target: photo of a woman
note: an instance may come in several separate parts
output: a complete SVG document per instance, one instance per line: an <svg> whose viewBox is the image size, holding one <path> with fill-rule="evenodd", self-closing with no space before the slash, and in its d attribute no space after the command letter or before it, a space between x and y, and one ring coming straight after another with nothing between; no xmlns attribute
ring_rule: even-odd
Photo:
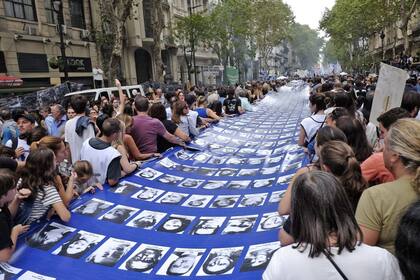
<svg viewBox="0 0 420 280"><path fill-rule="evenodd" d="M58 255L64 256L76 259L82 258L81 257L105 238L105 236L84 231L79 231L76 235L53 252L53 254Z"/></svg>

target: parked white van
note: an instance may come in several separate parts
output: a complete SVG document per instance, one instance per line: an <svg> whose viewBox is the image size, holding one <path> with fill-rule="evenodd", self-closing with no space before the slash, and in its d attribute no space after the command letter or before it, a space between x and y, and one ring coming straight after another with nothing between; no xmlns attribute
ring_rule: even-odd
<svg viewBox="0 0 420 280"><path fill-rule="evenodd" d="M107 88L102 88L92 89L74 92L69 93L65 94L65 99L70 99L72 96L77 95L82 95L86 96L89 101L94 101L101 100L101 96L107 96L110 101L113 96L118 97L118 88L116 87L109 87ZM124 94L128 96L128 98L133 98L137 95L139 94L143 96L145 96L145 94L142 85L133 85L131 86L123 86L122 89Z"/></svg>

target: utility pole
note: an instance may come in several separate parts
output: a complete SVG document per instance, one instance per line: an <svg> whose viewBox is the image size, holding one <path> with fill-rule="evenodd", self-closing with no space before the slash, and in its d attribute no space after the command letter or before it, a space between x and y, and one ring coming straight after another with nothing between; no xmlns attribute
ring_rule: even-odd
<svg viewBox="0 0 420 280"><path fill-rule="evenodd" d="M62 0L57 0L53 1L53 6L54 12L57 12L58 28L60 39L60 44L61 58L63 62L64 82L68 82L68 67L66 53L66 46L64 40L64 31L63 33L64 23L63 4Z"/></svg>

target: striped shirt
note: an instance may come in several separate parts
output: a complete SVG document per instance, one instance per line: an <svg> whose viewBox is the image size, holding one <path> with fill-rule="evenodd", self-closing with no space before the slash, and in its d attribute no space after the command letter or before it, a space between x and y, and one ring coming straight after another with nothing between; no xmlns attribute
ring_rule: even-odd
<svg viewBox="0 0 420 280"><path fill-rule="evenodd" d="M43 191L39 190L35 199L33 206L32 211L28 219L28 224L29 224L43 217L52 206L54 204L62 201L55 187L51 185L47 185L49 186L44 186Z"/></svg>

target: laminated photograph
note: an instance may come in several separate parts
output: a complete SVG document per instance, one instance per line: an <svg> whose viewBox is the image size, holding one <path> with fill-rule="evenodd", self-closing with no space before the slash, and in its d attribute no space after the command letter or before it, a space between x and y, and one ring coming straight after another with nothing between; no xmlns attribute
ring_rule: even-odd
<svg viewBox="0 0 420 280"><path fill-rule="evenodd" d="M271 187L275 181L275 178L266 178L268 179L264 179L254 180L251 185L252 188L260 188Z"/></svg>
<svg viewBox="0 0 420 280"><path fill-rule="evenodd" d="M206 250L206 249L179 248L178 248L176 248L172 254L168 258L156 274L158 275L177 276L190 276L200 259Z"/></svg>
<svg viewBox="0 0 420 280"><path fill-rule="evenodd" d="M172 214L161 224L157 230L163 232L171 233L182 234L185 230L190 224L195 217L193 216L189 216Z"/></svg>
<svg viewBox="0 0 420 280"><path fill-rule="evenodd" d="M227 168L222 168L214 175L217 176L234 176L238 170L239 169Z"/></svg>
<svg viewBox="0 0 420 280"><path fill-rule="evenodd" d="M246 189L249 185L252 182L249 180L242 180L240 181L232 181L228 183L227 188L228 189Z"/></svg>
<svg viewBox="0 0 420 280"><path fill-rule="evenodd" d="M269 243L252 245L250 246L243 262L240 269L241 272L245 272L259 270L264 270L269 263L273 254L280 246L280 242L276 241L277 242L271 242Z"/></svg>
<svg viewBox="0 0 420 280"><path fill-rule="evenodd" d="M273 212L269 213L265 213L262 218L259 225L258 224L257 232L266 231L280 228L286 220L285 217L279 215L278 212Z"/></svg>
<svg viewBox="0 0 420 280"><path fill-rule="evenodd" d="M234 269L235 265L239 258L244 247L233 247L231 248L213 248L200 268L196 275L198 276L221 275L233 274L232 273Z"/></svg>
<svg viewBox="0 0 420 280"><path fill-rule="evenodd" d="M208 189L210 190L215 189L219 189L223 187L227 182L228 181L215 181L211 180L213 181L208 181L203 184L202 187L204 189Z"/></svg>
<svg viewBox="0 0 420 280"><path fill-rule="evenodd" d="M79 259L93 248L100 242L105 238L105 236L98 234L81 230L75 234L70 240L66 242L54 251L53 254L56 255L64 256L76 259Z"/></svg>
<svg viewBox="0 0 420 280"><path fill-rule="evenodd" d="M258 173L259 169L241 169L236 176L256 176Z"/></svg>
<svg viewBox="0 0 420 280"><path fill-rule="evenodd" d="M178 164L169 159L169 158L166 157L162 159L158 162L160 165L169 169L174 169Z"/></svg>
<svg viewBox="0 0 420 280"><path fill-rule="evenodd" d="M138 211L140 209L122 205L116 205L115 207L111 209L99 218L99 220L101 220L110 222L120 224L124 223L126 221Z"/></svg>
<svg viewBox="0 0 420 280"><path fill-rule="evenodd" d="M18 280L55 280L56 278L40 274L31 271L27 271L19 277Z"/></svg>
<svg viewBox="0 0 420 280"><path fill-rule="evenodd" d="M155 203L167 204L171 204L176 205L181 203L189 194L184 193L172 192L167 192L154 202L157 202Z"/></svg>
<svg viewBox="0 0 420 280"><path fill-rule="evenodd" d="M157 189L148 187L144 187L143 189L131 196L132 198L146 201L153 201L163 193L164 193L164 190Z"/></svg>
<svg viewBox="0 0 420 280"><path fill-rule="evenodd" d="M279 203L280 201L284 196L286 192L286 190L280 190L282 191L278 191L272 192L270 197L269 201L270 205L272 203Z"/></svg>
<svg viewBox="0 0 420 280"><path fill-rule="evenodd" d="M196 172L199 174L206 176L211 176L215 174L218 170L217 168L200 167Z"/></svg>
<svg viewBox="0 0 420 280"><path fill-rule="evenodd" d="M182 181L184 178L185 177L176 176L167 174L163 174L158 180L160 182L166 184L175 185Z"/></svg>
<svg viewBox="0 0 420 280"><path fill-rule="evenodd" d="M163 173L151 168L147 167L147 168L141 170L137 173L135 175L141 178L149 180L153 180L157 178L158 177L163 174Z"/></svg>
<svg viewBox="0 0 420 280"><path fill-rule="evenodd" d="M259 215L249 215L247 216L232 216L229 220L226 226L222 232L223 235L227 234L231 234L246 233L251 231L255 223L258 216Z"/></svg>
<svg viewBox="0 0 420 280"><path fill-rule="evenodd" d="M96 250L89 256L86 258L86 262L112 267L136 244L135 242L124 240L114 238L110 238L104 243Z"/></svg>
<svg viewBox="0 0 420 280"><path fill-rule="evenodd" d="M128 223L127 226L149 230L153 229L157 223L158 224L166 215L166 213L158 212L154 211L144 210Z"/></svg>
<svg viewBox="0 0 420 280"><path fill-rule="evenodd" d="M0 280L10 280L12 279L18 274L22 271L22 269L14 267L5 262L0 262Z"/></svg>
<svg viewBox="0 0 420 280"><path fill-rule="evenodd" d="M161 259L162 259L169 249L169 247L165 247L156 245L146 244L141 244L127 259L118 269L137 272L146 273L150 273L157 265Z"/></svg>
<svg viewBox="0 0 420 280"><path fill-rule="evenodd" d="M74 232L75 228L70 227L54 222L44 225L41 229L28 238L26 240L27 245L31 247L43 250L49 250L57 244L68 235L72 232Z"/></svg>
<svg viewBox="0 0 420 280"><path fill-rule="evenodd" d="M188 188L198 188L204 181L205 180L191 179L193 178L188 178L183 181L183 182L178 185L179 187Z"/></svg>
<svg viewBox="0 0 420 280"><path fill-rule="evenodd" d="M94 198L72 210L72 212L84 215L91 216L95 216L114 205L114 203Z"/></svg>
<svg viewBox="0 0 420 280"><path fill-rule="evenodd" d="M212 195L191 195L181 206L188 207L203 208L207 206L207 205L213 197Z"/></svg>
<svg viewBox="0 0 420 280"><path fill-rule="evenodd" d="M118 194L127 195L131 195L139 190L142 186L143 185L140 185L126 181L121 181L117 186L113 187L110 188L109 191Z"/></svg>
<svg viewBox="0 0 420 280"><path fill-rule="evenodd" d="M240 202L238 207L255 207L263 205L267 197L268 193L263 193L259 194L252 194L244 195L243 199Z"/></svg>
<svg viewBox="0 0 420 280"><path fill-rule="evenodd" d="M211 205L210 208L233 208L240 196L241 195L218 195Z"/></svg>
<svg viewBox="0 0 420 280"><path fill-rule="evenodd" d="M226 219L226 217L209 217L201 216L198 221L193 228L190 233L192 235L213 235L217 233L220 229L223 223Z"/></svg>

